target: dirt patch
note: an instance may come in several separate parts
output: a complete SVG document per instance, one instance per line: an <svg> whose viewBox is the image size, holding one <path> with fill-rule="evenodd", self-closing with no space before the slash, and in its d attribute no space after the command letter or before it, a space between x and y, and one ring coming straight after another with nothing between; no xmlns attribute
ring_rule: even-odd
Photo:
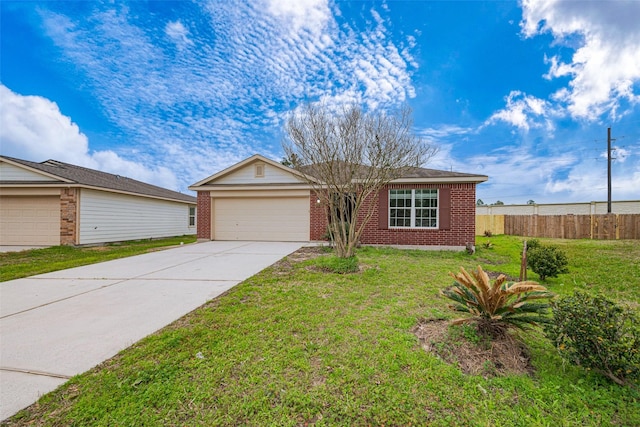
<svg viewBox="0 0 640 427"><path fill-rule="evenodd" d="M310 247L303 247L290 254L286 257L275 263L273 267L278 274L286 273L292 270L294 265L300 262L318 257L327 254L326 250L321 246L312 246Z"/></svg>
<svg viewBox="0 0 640 427"><path fill-rule="evenodd" d="M510 334L490 340L481 338L478 342L473 342L466 338L459 328L454 332L449 326L449 321L443 320L423 320L411 331L419 338L422 348L426 351L435 355L445 362L458 366L463 373L471 375L480 375L486 377L492 377L513 374L532 374L534 370L526 347Z"/></svg>
<svg viewBox="0 0 640 427"><path fill-rule="evenodd" d="M506 277L507 281L511 282L516 281L514 282L520 281L518 277L511 276L505 273L493 271L485 270L485 271L491 280L495 280L496 279L503 273Z"/></svg>

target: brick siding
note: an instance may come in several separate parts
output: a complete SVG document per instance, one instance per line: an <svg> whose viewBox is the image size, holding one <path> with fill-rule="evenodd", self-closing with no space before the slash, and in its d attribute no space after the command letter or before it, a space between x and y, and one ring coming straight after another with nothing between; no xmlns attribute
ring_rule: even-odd
<svg viewBox="0 0 640 427"><path fill-rule="evenodd" d="M366 244L396 245L445 246L463 247L468 243L475 243L475 223L476 183L452 183L450 184L391 184L385 189L450 189L451 207L451 219L449 229L396 229L380 226L378 207L378 195L373 196L366 200L358 219L361 219L370 205L374 203L374 212L368 223L361 237L361 243ZM311 240L322 240L327 228L327 215L325 207L321 204L316 203L317 197L313 194L310 201L311 205ZM384 210L384 215L388 215L388 205Z"/></svg>
<svg viewBox="0 0 640 427"><path fill-rule="evenodd" d="M326 240L326 236L328 227L328 217L326 207L324 203L318 203L317 193L312 191L310 198L310 240L315 241Z"/></svg>
<svg viewBox="0 0 640 427"><path fill-rule="evenodd" d="M197 238L211 240L211 197L209 191L201 191L197 193Z"/></svg>
<svg viewBox="0 0 640 427"><path fill-rule="evenodd" d="M60 193L60 245L76 245L78 241L77 238L77 221L78 195L79 189L73 188L63 188Z"/></svg>

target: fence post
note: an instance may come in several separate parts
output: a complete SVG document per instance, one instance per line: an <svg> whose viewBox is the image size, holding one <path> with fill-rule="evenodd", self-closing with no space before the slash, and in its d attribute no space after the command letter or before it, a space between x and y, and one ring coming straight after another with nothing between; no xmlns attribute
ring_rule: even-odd
<svg viewBox="0 0 640 427"><path fill-rule="evenodd" d="M521 258L521 264L519 280L520 282L528 280L527 279L527 242L528 241L524 240L523 245L523 250Z"/></svg>

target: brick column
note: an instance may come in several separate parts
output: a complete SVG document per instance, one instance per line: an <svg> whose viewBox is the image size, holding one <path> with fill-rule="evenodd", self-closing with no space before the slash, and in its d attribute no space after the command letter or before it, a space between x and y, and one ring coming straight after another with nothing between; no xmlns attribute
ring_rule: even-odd
<svg viewBox="0 0 640 427"><path fill-rule="evenodd" d="M316 193L312 191L310 197L310 240L313 241L326 240L327 230L328 226L327 209L325 203L318 203L318 198Z"/></svg>
<svg viewBox="0 0 640 427"><path fill-rule="evenodd" d="M78 198L79 189L74 188L61 189L60 198L60 241L61 245L77 245L77 220Z"/></svg>
<svg viewBox="0 0 640 427"><path fill-rule="evenodd" d="M211 197L209 191L202 191L197 193L197 238L202 239L211 240Z"/></svg>

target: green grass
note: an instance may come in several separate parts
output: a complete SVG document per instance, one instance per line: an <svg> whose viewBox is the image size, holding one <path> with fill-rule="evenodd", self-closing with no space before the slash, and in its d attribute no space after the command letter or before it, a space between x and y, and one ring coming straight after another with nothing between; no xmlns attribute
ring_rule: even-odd
<svg viewBox="0 0 640 427"><path fill-rule="evenodd" d="M196 236L180 236L170 238L153 240L149 239L110 244L102 246L84 247L59 246L15 252L0 253L0 282L89 264L146 253L160 248L178 245L182 242L186 244L195 242Z"/></svg>
<svg viewBox="0 0 640 427"><path fill-rule="evenodd" d="M486 269L518 275L520 238L500 236L490 238L494 246L471 255L465 253L408 251L380 248L363 248L357 252L361 270L354 274L323 273L318 267L325 261L309 260L270 267L157 333L141 341L91 371L74 378L10 420L7 425L161 425L172 426L225 425L338 425L529 426L640 425L640 391L617 386L594 374L563 363L540 331L523 336L531 351L535 374L492 378L466 375L423 350L410 330L422 318L453 318L438 291L452 282L447 272L480 264ZM637 242L554 241L569 251L570 273L547 282L552 291L563 294L581 286L614 294L617 299L638 304L637 267L631 260L640 258Z"/></svg>
<svg viewBox="0 0 640 427"><path fill-rule="evenodd" d="M574 290L583 290L589 292L601 292L615 300L628 303L635 307L639 307L640 299L640 240L630 240L611 241L603 240L576 240L537 238L542 245L555 245L565 251L569 260L569 272L554 278L548 278L544 281L540 281L538 275L529 270L528 278L544 284L553 292L567 294ZM497 265L487 266L487 270L494 270L504 272L516 278L519 276L521 254L524 237L502 236L487 237L477 237L477 256ZM493 245L491 249L481 249L482 243L490 240Z"/></svg>

